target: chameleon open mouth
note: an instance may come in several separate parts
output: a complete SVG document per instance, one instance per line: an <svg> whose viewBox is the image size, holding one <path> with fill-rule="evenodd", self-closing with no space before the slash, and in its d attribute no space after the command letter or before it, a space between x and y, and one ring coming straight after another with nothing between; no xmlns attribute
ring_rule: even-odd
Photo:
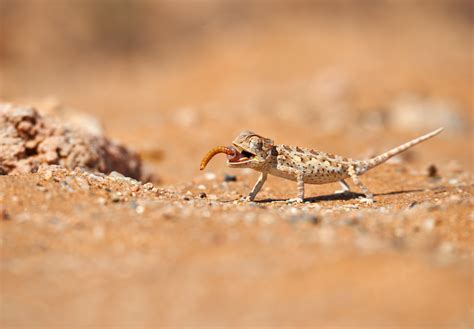
<svg viewBox="0 0 474 329"><path fill-rule="evenodd" d="M241 152L237 151L236 150L235 155L228 155L228 163L244 163L250 161L255 155L250 152L243 150Z"/></svg>

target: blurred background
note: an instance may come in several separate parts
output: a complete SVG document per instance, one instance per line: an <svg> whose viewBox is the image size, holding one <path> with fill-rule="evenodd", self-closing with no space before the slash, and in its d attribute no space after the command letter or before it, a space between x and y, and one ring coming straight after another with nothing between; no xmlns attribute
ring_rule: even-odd
<svg viewBox="0 0 474 329"><path fill-rule="evenodd" d="M0 0L0 102L29 103L44 111L58 111L65 114L83 113L82 123L105 132L140 153L160 192L145 191L136 199L125 183L73 186L77 174L48 181L36 175L3 176L0 182L0 245L1 275L0 321L15 326L88 327L92 324L144 327L148 324L246 324L357 325L374 328L391 326L472 328L474 310L472 292L473 185L473 48L474 2L469 0L296 0L292 1L208 0ZM292 207L280 202L253 204L231 203L250 190L258 173L227 169L222 156L216 157L202 174L198 170L201 157L213 146L228 145L241 130L251 130L285 144L298 145L355 158L370 157L441 126L447 129L440 135L393 160L398 165L384 165L367 174L364 180L377 197L375 206L359 205L356 200L331 199L337 184L306 187L307 196L323 196L316 202ZM259 196L285 199L294 196L295 183L271 177ZM233 174L235 182L224 182L224 174Z"/></svg>
<svg viewBox="0 0 474 329"><path fill-rule="evenodd" d="M472 170L473 41L473 2L456 0L384 1L315 0L311 1L233 1L55 0L0 0L0 59L1 75L0 96L2 101L30 102L39 106L61 106L92 114L100 119L109 135L137 149L166 184L194 177L201 156L209 147L228 143L242 130L252 130L283 143L296 144L356 157L371 155L434 128L445 125L447 132L437 145L440 159L455 159ZM431 145L420 151L420 157L433 158ZM222 168L224 163L211 163L211 169Z"/></svg>

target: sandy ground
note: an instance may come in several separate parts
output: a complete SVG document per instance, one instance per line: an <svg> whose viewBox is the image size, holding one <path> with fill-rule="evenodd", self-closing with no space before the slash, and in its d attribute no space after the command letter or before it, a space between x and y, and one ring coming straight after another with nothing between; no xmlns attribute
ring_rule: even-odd
<svg viewBox="0 0 474 329"><path fill-rule="evenodd" d="M68 53L37 31L58 8L54 1L11 31L9 57L2 62L1 100L47 107L61 102L60 108L85 112L102 120L107 134L141 153L148 173L154 174L151 185L122 177L53 168L30 174L0 176L1 281L0 322L3 328L62 328L184 326L282 326L386 328L472 328L474 324L473 266L474 190L472 72L472 18L459 9L449 11L438 5L380 7L348 16L344 7L331 16L318 9L311 15L278 11L274 16L257 11L242 24L222 26L215 20L202 36L174 43L165 38L156 41L157 51L116 58L70 48ZM295 183L271 177L254 203L241 202L259 176L256 172L226 169L223 157L214 158L205 172L198 171L201 158L211 146L228 145L241 130L251 129L280 143L303 146L355 158L367 158L441 126L447 128L442 134L362 176L365 183L374 193L377 202L370 206L359 202L357 194L346 195L334 194L339 185L307 186L307 201L293 206L284 201L296 195ZM78 24L70 10L71 24L55 33L66 33ZM19 44L25 35L31 35L30 43ZM225 175L235 175L235 181L225 181ZM62 22L64 12L54 22Z"/></svg>

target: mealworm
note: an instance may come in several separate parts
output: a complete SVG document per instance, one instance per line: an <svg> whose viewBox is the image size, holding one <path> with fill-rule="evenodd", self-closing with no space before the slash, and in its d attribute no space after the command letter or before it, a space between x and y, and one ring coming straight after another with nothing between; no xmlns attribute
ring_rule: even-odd
<svg viewBox="0 0 474 329"><path fill-rule="evenodd" d="M223 146L219 146L212 148L204 157L201 162L200 166L200 170L203 170L211 159L217 154L222 153L224 153L231 156L235 156L237 154L236 153L235 149L229 147Z"/></svg>

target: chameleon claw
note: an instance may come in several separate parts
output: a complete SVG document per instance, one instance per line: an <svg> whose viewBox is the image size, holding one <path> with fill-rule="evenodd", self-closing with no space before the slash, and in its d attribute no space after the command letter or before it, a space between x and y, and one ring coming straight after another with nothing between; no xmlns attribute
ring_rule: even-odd
<svg viewBox="0 0 474 329"><path fill-rule="evenodd" d="M289 199L285 202L290 203L303 203L303 199L298 197L296 198Z"/></svg>
<svg viewBox="0 0 474 329"><path fill-rule="evenodd" d="M373 198L359 197L358 200L359 202L364 203L368 205L371 205L375 203L375 200Z"/></svg>

